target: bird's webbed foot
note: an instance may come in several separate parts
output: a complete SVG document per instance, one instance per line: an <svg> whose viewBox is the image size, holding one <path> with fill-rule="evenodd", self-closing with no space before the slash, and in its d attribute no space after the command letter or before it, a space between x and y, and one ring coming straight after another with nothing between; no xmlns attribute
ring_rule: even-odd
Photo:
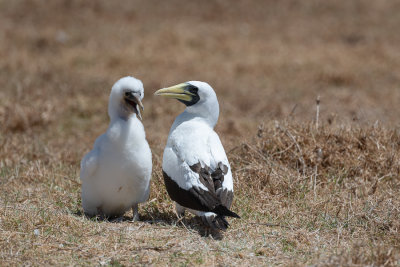
<svg viewBox="0 0 400 267"><path fill-rule="evenodd" d="M109 219L110 222L115 223L119 223L123 222L124 218L125 217L121 216L115 218Z"/></svg>

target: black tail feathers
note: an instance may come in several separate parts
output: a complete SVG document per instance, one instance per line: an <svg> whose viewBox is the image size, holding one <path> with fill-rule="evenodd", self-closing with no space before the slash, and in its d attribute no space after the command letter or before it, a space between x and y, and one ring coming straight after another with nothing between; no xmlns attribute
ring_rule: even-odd
<svg viewBox="0 0 400 267"><path fill-rule="evenodd" d="M212 210L212 211L220 216L227 216L231 217L240 218L240 216L234 212L231 211L226 207L222 205L219 205Z"/></svg>

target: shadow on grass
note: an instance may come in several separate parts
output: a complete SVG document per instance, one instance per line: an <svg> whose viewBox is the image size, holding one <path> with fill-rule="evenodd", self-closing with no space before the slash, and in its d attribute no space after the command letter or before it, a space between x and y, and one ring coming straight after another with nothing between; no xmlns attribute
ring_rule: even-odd
<svg viewBox="0 0 400 267"><path fill-rule="evenodd" d="M165 212L158 210L151 210L153 211L148 211L142 215L140 221L145 222L151 224L161 224L179 227L184 229L196 231L200 236L204 237L211 236L213 239L220 240L223 238L222 232L218 230L214 230L206 226L199 217L195 216L195 217L191 216L189 217L186 213L186 217L182 218L178 218L174 212Z"/></svg>
<svg viewBox="0 0 400 267"><path fill-rule="evenodd" d="M216 240L221 240L223 237L223 233L220 231L211 229L205 225L199 217L188 216L188 215L184 218L179 219L175 213L170 211L165 212L157 209L152 209L150 210L143 210L140 214L140 218L139 222L143 222L152 225L160 224L165 225L182 228L195 231L202 237L206 237L211 235L212 238ZM119 217L109 217L98 215L92 216L85 213L82 210L78 209L74 211L73 210L72 214L78 217L84 217L92 221L97 222L106 222L115 223L132 222L132 216L128 216L124 215Z"/></svg>

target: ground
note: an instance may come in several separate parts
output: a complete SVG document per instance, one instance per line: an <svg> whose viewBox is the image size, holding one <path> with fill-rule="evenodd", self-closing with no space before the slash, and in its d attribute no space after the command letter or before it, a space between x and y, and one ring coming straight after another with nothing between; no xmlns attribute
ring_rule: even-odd
<svg viewBox="0 0 400 267"><path fill-rule="evenodd" d="M0 9L0 265L204 265L235 265L396 266L400 265L400 87L400 3L396 1L352 1L338 0L316 1L83 1L1 0ZM213 86L219 99L221 113L216 130L220 135L232 165L235 187L234 211L241 215L242 219L229 219L231 226L221 241L202 236L200 222L191 216L182 221L177 220L172 203L164 189L161 171L162 152L170 126L184 106L178 102L152 96L157 89L190 80L206 81ZM153 154L153 171L150 200L139 207L142 221L133 223L129 221L132 214L128 212L124 221L112 223L83 217L80 202L79 161L90 150L96 137L108 128L107 104L110 88L116 80L125 75L132 75L142 80L145 87L143 122Z"/></svg>

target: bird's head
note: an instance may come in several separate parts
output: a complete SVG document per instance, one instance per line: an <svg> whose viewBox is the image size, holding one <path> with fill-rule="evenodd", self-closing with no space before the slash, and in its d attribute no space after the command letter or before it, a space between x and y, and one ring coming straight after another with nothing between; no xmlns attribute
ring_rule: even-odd
<svg viewBox="0 0 400 267"><path fill-rule="evenodd" d="M113 85L109 99L108 113L111 119L117 117L127 120L132 114L136 114L142 120L140 109L144 109L143 105L141 101L144 96L144 90L143 85L141 81L133 77L127 76L119 80Z"/></svg>
<svg viewBox="0 0 400 267"><path fill-rule="evenodd" d="M178 100L186 105L186 111L193 114L210 119L215 125L219 115L219 106L218 102L217 97L212 87L207 83L199 81L189 81L170 87L161 89L155 92L155 95L162 96L169 98L173 98Z"/></svg>

